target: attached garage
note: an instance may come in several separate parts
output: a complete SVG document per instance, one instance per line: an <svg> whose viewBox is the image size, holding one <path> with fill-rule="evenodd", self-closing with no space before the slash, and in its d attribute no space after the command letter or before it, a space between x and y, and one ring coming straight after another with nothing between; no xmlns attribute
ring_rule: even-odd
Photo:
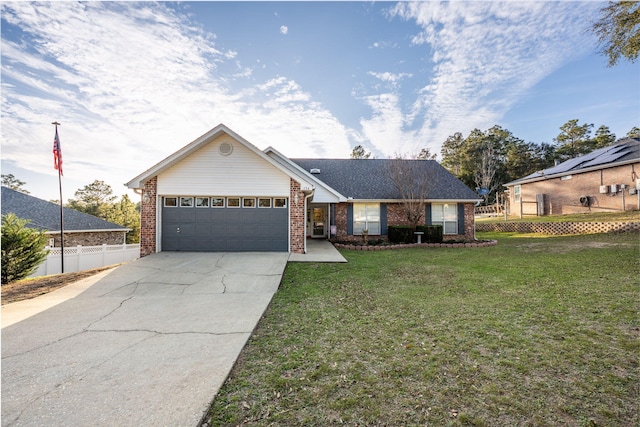
<svg viewBox="0 0 640 427"><path fill-rule="evenodd" d="M286 198L246 197L208 197L173 196L163 197L162 210L162 251L223 251L227 252L244 251L288 251L288 206Z"/></svg>
<svg viewBox="0 0 640 427"><path fill-rule="evenodd" d="M284 166L223 125L219 125L130 181L127 186L142 194L141 213L141 256L163 251L269 251L303 253L305 246L305 203L313 193L313 186L305 175Z"/></svg>

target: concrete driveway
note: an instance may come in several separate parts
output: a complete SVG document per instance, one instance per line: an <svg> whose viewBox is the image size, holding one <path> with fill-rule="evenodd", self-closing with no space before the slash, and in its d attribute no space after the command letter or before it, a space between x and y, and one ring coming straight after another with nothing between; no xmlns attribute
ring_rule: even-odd
<svg viewBox="0 0 640 427"><path fill-rule="evenodd" d="M2 330L2 425L111 426L123 425L194 426L198 424L232 367L279 285L288 257L286 253L178 253L155 254L117 268L81 294L50 309Z"/></svg>

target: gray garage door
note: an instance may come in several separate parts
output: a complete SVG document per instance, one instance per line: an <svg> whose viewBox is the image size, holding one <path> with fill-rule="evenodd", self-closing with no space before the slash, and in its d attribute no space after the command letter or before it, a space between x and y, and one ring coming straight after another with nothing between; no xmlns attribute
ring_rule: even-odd
<svg viewBox="0 0 640 427"><path fill-rule="evenodd" d="M178 197L176 206L167 206L163 202L162 215L162 251L275 251L288 252L288 207L280 207L259 207L210 207L182 206Z"/></svg>

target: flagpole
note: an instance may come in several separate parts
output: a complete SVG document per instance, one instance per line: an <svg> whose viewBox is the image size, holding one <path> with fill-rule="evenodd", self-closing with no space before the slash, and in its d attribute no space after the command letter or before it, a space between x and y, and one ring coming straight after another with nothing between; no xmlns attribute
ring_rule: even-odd
<svg viewBox="0 0 640 427"><path fill-rule="evenodd" d="M57 168L58 172L59 184L60 206L60 226L61 230L60 234L61 246L61 273L64 273L64 219L63 208L62 185L61 180L62 168L60 164ZM59 143L57 129L60 123L56 121L51 123L55 125L56 137L57 142Z"/></svg>

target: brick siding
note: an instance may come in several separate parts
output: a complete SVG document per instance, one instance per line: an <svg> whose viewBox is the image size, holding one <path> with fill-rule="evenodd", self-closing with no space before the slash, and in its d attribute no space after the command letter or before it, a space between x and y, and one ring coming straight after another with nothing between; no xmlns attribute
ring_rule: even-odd
<svg viewBox="0 0 640 427"><path fill-rule="evenodd" d="M537 215L536 194L545 194L544 214L549 215L596 212L605 212L629 210L640 208L638 196L628 194L628 188L635 188L635 180L640 172L640 163L637 163L588 172L570 174L570 179L553 178L529 183L521 184L521 193L522 203L515 202L513 186L509 186L509 215ZM614 194L600 194L600 185L610 185L612 184L626 184L624 202L621 190ZM589 196L591 203L589 207L582 206L580 200L581 196Z"/></svg>
<svg viewBox="0 0 640 427"><path fill-rule="evenodd" d="M292 179L290 179L290 198L289 202L290 210L290 253L304 253L305 237L305 212L304 203L305 205L304 194L300 188L300 184ZM298 202L295 201L297 195Z"/></svg>
<svg viewBox="0 0 640 427"><path fill-rule="evenodd" d="M141 203L141 219L140 242L140 258L156 252L156 217L156 205L157 183L157 176L146 182L143 191L143 196L145 194L149 196L148 202L144 202L144 196Z"/></svg>
<svg viewBox="0 0 640 427"><path fill-rule="evenodd" d="M335 206L334 217L337 232L334 240L348 242L362 242L362 236L356 235L347 235L347 209L348 203L340 203ZM464 221L465 227L463 234L449 235L444 235L444 240L463 240L472 241L475 237L475 225L474 204L466 202L464 210ZM402 206L400 203L387 203L387 225L410 225ZM387 240L387 235L376 236L371 234L368 238L372 240L380 239ZM425 224L426 218L422 218L421 225Z"/></svg>
<svg viewBox="0 0 640 427"><path fill-rule="evenodd" d="M571 234L592 234L616 232L640 231L640 222L559 222L533 223L514 222L510 223L496 223L484 224L480 223L476 225L477 231L494 232L508 232L531 233L537 233L554 235Z"/></svg>
<svg viewBox="0 0 640 427"><path fill-rule="evenodd" d="M76 246L97 246L105 244L110 245L119 245L124 243L126 233L121 231L112 231L108 232L92 232L70 233L64 233L64 241L65 247ZM54 247L61 247L60 238L60 233L48 234L48 237L54 239Z"/></svg>

